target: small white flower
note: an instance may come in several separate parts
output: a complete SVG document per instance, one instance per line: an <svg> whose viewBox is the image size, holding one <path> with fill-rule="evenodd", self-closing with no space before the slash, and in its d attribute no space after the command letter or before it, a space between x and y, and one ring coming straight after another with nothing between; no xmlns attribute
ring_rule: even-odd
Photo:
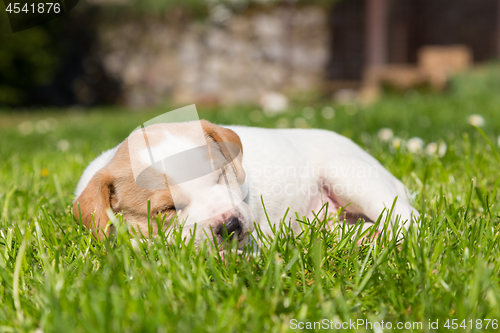
<svg viewBox="0 0 500 333"><path fill-rule="evenodd" d="M288 107L288 98L284 95L280 93L276 92L264 92L260 98L259 102L263 109L266 116L270 117L284 112Z"/></svg>
<svg viewBox="0 0 500 333"><path fill-rule="evenodd" d="M408 140L407 144L408 150L412 153L416 153L422 151L424 145L424 141L421 139L417 137L414 137L409 140Z"/></svg>
<svg viewBox="0 0 500 333"><path fill-rule="evenodd" d="M393 148L398 149L400 148L402 144L402 140L398 137L395 137L392 142L392 144Z"/></svg>
<svg viewBox="0 0 500 333"><path fill-rule="evenodd" d="M49 122L51 130L54 130L58 125L58 120L52 117L48 117L50 118L45 119Z"/></svg>
<svg viewBox="0 0 500 333"><path fill-rule="evenodd" d="M299 118L294 119L294 127L299 128L307 128L309 127L307 121L303 118L299 117Z"/></svg>
<svg viewBox="0 0 500 333"><path fill-rule="evenodd" d="M430 142L426 147L426 153L430 156L436 155L436 154L438 150L438 144L435 142Z"/></svg>
<svg viewBox="0 0 500 333"><path fill-rule="evenodd" d="M500 134L497 138L497 144L500 148Z"/></svg>
<svg viewBox="0 0 500 333"><path fill-rule="evenodd" d="M335 115L335 110L331 107L327 106L322 109L321 114L323 118L329 120L327 119L332 119Z"/></svg>
<svg viewBox="0 0 500 333"><path fill-rule="evenodd" d="M473 114L469 116L468 119L469 124L470 124L477 127L482 127L484 124L484 118L481 116L477 114Z"/></svg>
<svg viewBox="0 0 500 333"><path fill-rule="evenodd" d="M36 122L35 127L36 131L41 134L44 134L48 132L52 129L52 126L50 121L46 119L43 119Z"/></svg>
<svg viewBox="0 0 500 333"><path fill-rule="evenodd" d="M391 129L387 128L383 128L378 131L378 135L379 139L383 142L389 142L393 137L393 132Z"/></svg>
<svg viewBox="0 0 500 333"><path fill-rule="evenodd" d="M287 118L280 118L276 123L276 127L279 128L286 128L290 127L290 120Z"/></svg>
<svg viewBox="0 0 500 333"><path fill-rule="evenodd" d="M26 136L32 133L33 133L34 127L32 122L30 121L23 121L18 125L18 129L21 134Z"/></svg>
<svg viewBox="0 0 500 333"><path fill-rule="evenodd" d="M305 107L302 111L302 116L306 119L310 119L314 118L315 114L315 112L314 108L310 107Z"/></svg>
<svg viewBox="0 0 500 333"><path fill-rule="evenodd" d="M70 147L71 146L69 141L64 139L58 141L57 146L58 149L64 152L68 150Z"/></svg>
<svg viewBox="0 0 500 333"><path fill-rule="evenodd" d="M447 144L443 141L442 140L439 144L438 151L438 155L440 158L444 156L446 154L447 150Z"/></svg>

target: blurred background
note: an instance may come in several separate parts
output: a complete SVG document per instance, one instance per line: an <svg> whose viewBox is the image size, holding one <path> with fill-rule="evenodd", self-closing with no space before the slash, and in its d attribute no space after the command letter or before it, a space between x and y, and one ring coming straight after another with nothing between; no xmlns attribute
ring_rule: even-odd
<svg viewBox="0 0 500 333"><path fill-rule="evenodd" d="M139 108L168 104L179 105L193 104L214 106L259 105L271 112L286 109L290 99L325 99L345 103L356 101L373 102L385 92L402 93L409 91L446 91L450 77L461 71L479 67L492 60L500 58L500 0L195 0L83 0L66 15L40 26L12 34L4 10L0 17L0 108L9 111L54 107L112 105Z"/></svg>

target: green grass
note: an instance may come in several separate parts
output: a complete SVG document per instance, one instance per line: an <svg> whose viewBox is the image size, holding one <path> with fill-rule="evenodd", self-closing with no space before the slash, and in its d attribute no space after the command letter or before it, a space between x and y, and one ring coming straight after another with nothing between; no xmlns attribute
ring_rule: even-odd
<svg viewBox="0 0 500 333"><path fill-rule="evenodd" d="M325 221L309 221L301 235L293 234L284 226L276 231L276 239L265 241L259 257L230 255L223 260L207 248L196 249L179 241L168 243L165 236L159 236L133 248L130 240L136 237L120 226L115 240L98 241L75 221L70 208L76 183L87 164L100 152L116 145L141 123L170 109L158 108L139 113L118 109L82 111L74 110L49 110L32 113L0 112L0 332L36 331L41 332L185 332L287 331L291 329L290 320L347 322L362 319L372 322L397 323L423 322L423 332L450 331L444 327L447 319L457 319L458 326L465 320L468 328L455 331L485 331L486 319L500 320L500 216L500 177L497 138L500 133L500 96L497 76L480 73L457 78L448 94L389 96L368 107L332 105L336 116L326 121L320 112L328 103L310 103L315 112L295 105L287 113L270 118L250 108L199 109L201 117L215 122L271 127L281 124L304 124L302 117L314 116L306 121L310 126L330 129L350 137L378 159L416 194L415 206L423 215L419 232L411 231L402 243L380 239L358 246L351 236L339 237L338 230L328 231L324 228ZM410 153L404 144L398 149L377 137L377 130L389 127L403 142L416 135L426 142L446 142L448 151L442 158L420 152ZM475 113L485 118L484 135L466 122L468 116ZM30 124L35 126L35 132L21 135L18 124L28 133ZM482 329L469 327L479 319L483 320ZM439 329L429 329L429 323L439 320ZM491 321L486 331L496 332ZM36 131L46 127L51 130L43 134ZM343 330L363 332L365 328L354 329Z"/></svg>

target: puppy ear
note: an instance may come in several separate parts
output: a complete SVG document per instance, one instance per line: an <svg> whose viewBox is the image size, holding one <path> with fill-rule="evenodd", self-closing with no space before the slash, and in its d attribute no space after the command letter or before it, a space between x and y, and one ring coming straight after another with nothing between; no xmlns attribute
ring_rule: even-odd
<svg viewBox="0 0 500 333"><path fill-rule="evenodd" d="M90 229L98 230L102 229L96 234L100 236L103 234L102 231L105 227L109 219L106 212L106 209L111 207L111 197L114 193L114 188L113 184L114 178L109 171L105 169L102 169L95 174L81 194L74 202L74 214L78 221L81 215L81 221L83 225ZM92 215L94 218L94 222L92 222Z"/></svg>
<svg viewBox="0 0 500 333"><path fill-rule="evenodd" d="M205 120L201 120L201 123L203 130L207 136L211 137L215 142L219 143L219 147L220 147L223 154L227 161L230 161L231 165L235 171L238 183L242 184L244 181L246 176L242 164L243 149L241 141L239 137L235 132L231 130L211 123ZM231 147L222 143L231 143L236 145L240 148L238 152L237 149L230 149Z"/></svg>

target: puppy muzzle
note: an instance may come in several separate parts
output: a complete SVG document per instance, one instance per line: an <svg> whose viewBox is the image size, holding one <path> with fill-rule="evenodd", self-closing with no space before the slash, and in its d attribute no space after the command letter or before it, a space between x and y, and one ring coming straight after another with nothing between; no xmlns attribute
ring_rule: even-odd
<svg viewBox="0 0 500 333"><path fill-rule="evenodd" d="M216 235L222 237L223 240L226 239L232 240L235 239L239 242L243 240L247 233L244 233L242 224L237 217L231 217L225 222L220 226L216 232Z"/></svg>

